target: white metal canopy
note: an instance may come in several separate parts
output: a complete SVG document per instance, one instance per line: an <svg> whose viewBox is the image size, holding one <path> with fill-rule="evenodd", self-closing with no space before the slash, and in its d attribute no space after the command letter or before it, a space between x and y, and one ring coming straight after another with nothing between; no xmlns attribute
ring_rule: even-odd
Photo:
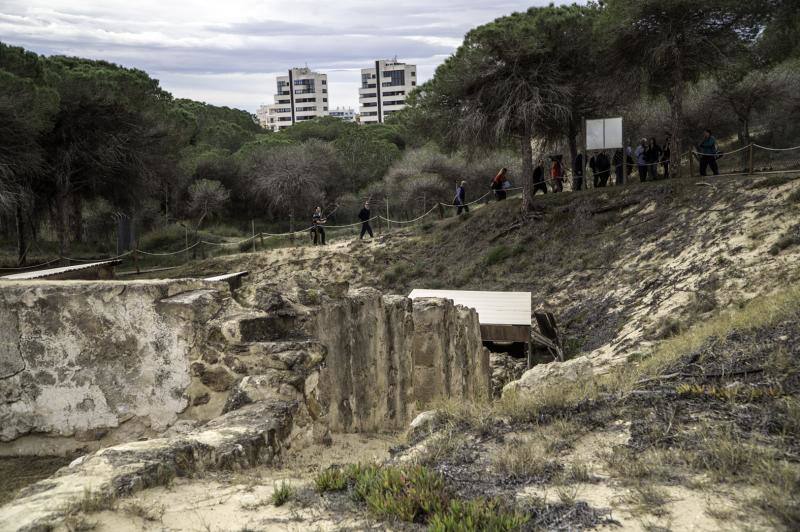
<svg viewBox="0 0 800 532"><path fill-rule="evenodd" d="M96 268L113 266L121 263L123 261L114 259L110 260L87 263L69 266L38 270L8 275L0 278L4 280L31 280L44 278L84 270Z"/></svg>
<svg viewBox="0 0 800 532"><path fill-rule="evenodd" d="M474 308L478 314L480 325L518 325L531 326L531 292L470 291L415 289L408 295L412 299L431 297L449 299L456 304Z"/></svg>

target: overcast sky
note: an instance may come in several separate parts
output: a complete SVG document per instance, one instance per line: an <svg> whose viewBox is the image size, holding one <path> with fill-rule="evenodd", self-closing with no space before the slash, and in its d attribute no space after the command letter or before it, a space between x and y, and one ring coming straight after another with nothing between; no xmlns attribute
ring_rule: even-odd
<svg viewBox="0 0 800 532"><path fill-rule="evenodd" d="M276 76L295 66L305 66L329 74L330 106L350 106L357 109L360 68L369 67L375 60L397 56L399 60L418 65L420 82L429 78L440 63L460 44L464 34L471 28L512 12L550 3L546 0L513 1L459 0L341 0L335 1L273 0L123 0L0 0L0 40L47 55L62 54L105 60L145 70L174 95L253 111L261 104L272 103Z"/></svg>

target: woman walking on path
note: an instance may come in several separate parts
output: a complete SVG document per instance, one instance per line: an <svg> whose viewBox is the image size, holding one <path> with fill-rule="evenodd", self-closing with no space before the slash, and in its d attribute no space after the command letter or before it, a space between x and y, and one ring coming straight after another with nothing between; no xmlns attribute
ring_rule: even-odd
<svg viewBox="0 0 800 532"><path fill-rule="evenodd" d="M461 214L462 210L467 213L469 213L469 207L466 203L466 194L465 189L466 181L462 180L459 186L457 187L455 197L453 202L457 207L457 215Z"/></svg>
<svg viewBox="0 0 800 532"><path fill-rule="evenodd" d="M498 201L506 199L506 192L504 189L504 183L506 182L507 178L506 179L507 168L502 167L496 176L492 179L490 188L494 191L495 196Z"/></svg>

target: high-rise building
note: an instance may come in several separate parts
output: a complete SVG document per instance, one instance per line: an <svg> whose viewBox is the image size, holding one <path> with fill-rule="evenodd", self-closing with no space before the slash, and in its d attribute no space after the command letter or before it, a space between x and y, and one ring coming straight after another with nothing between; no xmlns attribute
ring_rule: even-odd
<svg viewBox="0 0 800 532"><path fill-rule="evenodd" d="M356 119L356 114L354 109L350 107L341 107L337 106L336 108L329 111L329 115L333 117L339 118L345 121L350 122L354 122Z"/></svg>
<svg viewBox="0 0 800 532"><path fill-rule="evenodd" d="M269 105L261 105L256 112L257 119L262 128L268 128L268 121Z"/></svg>
<svg viewBox="0 0 800 532"><path fill-rule="evenodd" d="M374 68L361 69L362 84L359 93L360 115L362 123L383 123L387 116L404 108L407 95L416 85L416 66L399 62L395 60L376 60Z"/></svg>
<svg viewBox="0 0 800 532"><path fill-rule="evenodd" d="M327 75L314 72L307 68L291 68L286 76L278 76L277 81L277 92L274 97L275 103L267 106L267 114L266 127L276 131L283 129L302 121L328 115L328 96Z"/></svg>

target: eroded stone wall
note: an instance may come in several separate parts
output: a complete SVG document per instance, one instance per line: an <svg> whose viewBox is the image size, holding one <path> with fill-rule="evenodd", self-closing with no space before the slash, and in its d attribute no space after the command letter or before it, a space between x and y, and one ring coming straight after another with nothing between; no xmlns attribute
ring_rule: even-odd
<svg viewBox="0 0 800 532"><path fill-rule="evenodd" d="M324 367L320 371L318 394L331 430L352 432L384 430L404 428L419 410L435 400L449 398L472 400L488 397L490 392L490 374L488 356L482 345L477 314L474 310L456 306L450 300L430 299L413 301L401 296L383 296L374 289L358 289L342 299L323 306L316 318L316 336L326 347L328 352Z"/></svg>
<svg viewBox="0 0 800 532"><path fill-rule="evenodd" d="M30 433L91 439L102 437L102 432L134 419L156 431L166 429L188 405L184 392L190 383L189 354L195 337L194 322L162 302L179 293L200 289L202 284L192 281L171 282L42 282L31 285L4 283L0 286L0 319L3 325L0 337L0 441L6 442ZM211 313L220 306L218 292L210 289L204 309Z"/></svg>
<svg viewBox="0 0 800 532"><path fill-rule="evenodd" d="M440 398L474 399L489 396L489 356L482 348L476 312L442 300L413 301L401 296L387 296L366 287L336 299L325 298L311 305L295 302L274 291L252 301L237 302L224 283L179 280L173 281L0 283L0 319L4 325L0 339L0 454L56 454L80 449L91 450L121 442L189 430L250 403L277 401L295 405L288 446L296 442L326 440L330 431L365 432L403 429L423 405Z"/></svg>

